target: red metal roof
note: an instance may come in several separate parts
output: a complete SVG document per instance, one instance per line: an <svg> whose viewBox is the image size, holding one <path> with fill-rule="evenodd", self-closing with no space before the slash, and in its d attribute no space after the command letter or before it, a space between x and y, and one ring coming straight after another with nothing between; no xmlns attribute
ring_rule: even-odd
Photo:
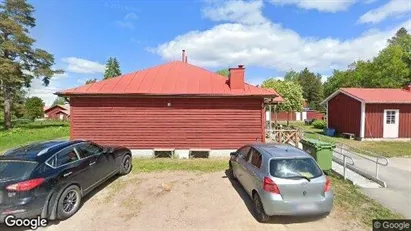
<svg viewBox="0 0 411 231"><path fill-rule="evenodd" d="M411 91L409 91L402 89L375 88L341 88L340 91L363 102L368 103L411 103Z"/></svg>
<svg viewBox="0 0 411 231"><path fill-rule="evenodd" d="M161 65L135 72L94 83L58 92L55 94L68 96L73 95L164 95L211 96L249 96L274 97L277 102L283 101L283 98L275 91L257 87L246 83L244 89L238 90L230 89L227 78L210 71L204 69L184 62L175 61Z"/></svg>

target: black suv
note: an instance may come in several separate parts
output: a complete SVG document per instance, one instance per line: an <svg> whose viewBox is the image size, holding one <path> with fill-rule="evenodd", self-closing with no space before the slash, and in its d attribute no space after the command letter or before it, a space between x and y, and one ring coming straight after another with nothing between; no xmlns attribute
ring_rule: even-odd
<svg viewBox="0 0 411 231"><path fill-rule="evenodd" d="M76 213L79 208L82 197L109 178L117 174L125 175L131 171L132 165L131 151L123 147L104 147L88 141L46 141L48 142L35 143L8 151L0 157L0 222L4 222L5 216L12 215L21 219L40 215L42 218L55 219L65 219Z"/></svg>

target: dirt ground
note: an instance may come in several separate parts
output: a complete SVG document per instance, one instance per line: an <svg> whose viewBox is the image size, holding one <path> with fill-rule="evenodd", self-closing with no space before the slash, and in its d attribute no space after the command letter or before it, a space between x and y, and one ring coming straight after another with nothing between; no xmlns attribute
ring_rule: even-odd
<svg viewBox="0 0 411 231"><path fill-rule="evenodd" d="M313 230L317 231L326 230L361 230L358 225L342 218L341 211L334 210L327 218L294 218L282 217L274 218L267 224L258 223L252 215L253 208L251 200L238 183L227 178L225 172L206 173L184 172L159 172L155 173L134 174L114 179L95 190L84 199L84 203L79 211L72 217L67 220L50 224L47 228L38 229L43 231L82 230L197 230L279 230Z"/></svg>

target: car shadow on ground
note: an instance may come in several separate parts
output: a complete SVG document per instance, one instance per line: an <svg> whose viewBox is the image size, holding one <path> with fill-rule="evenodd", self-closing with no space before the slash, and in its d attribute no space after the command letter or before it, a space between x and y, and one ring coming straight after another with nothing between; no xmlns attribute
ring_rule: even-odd
<svg viewBox="0 0 411 231"><path fill-rule="evenodd" d="M98 186L85 196L82 199L80 207L78 211L82 211L81 210L84 204L86 204L88 200L89 200L94 196L100 192L102 190L107 187L121 177L120 175L116 175L107 180L105 182ZM53 221L49 221L47 226L49 227L50 226L56 225L65 220L51 220ZM69 217L68 219L70 219Z"/></svg>
<svg viewBox="0 0 411 231"><path fill-rule="evenodd" d="M225 172L225 176L222 177L228 179L233 187L244 202L247 208L254 218L255 220L256 219L254 203L252 199L247 193L242 186L237 180L233 178L230 172L231 171L227 169ZM317 215L315 216L276 216L270 217L270 220L265 223L272 224L285 224L302 223L316 221L324 218L324 215Z"/></svg>

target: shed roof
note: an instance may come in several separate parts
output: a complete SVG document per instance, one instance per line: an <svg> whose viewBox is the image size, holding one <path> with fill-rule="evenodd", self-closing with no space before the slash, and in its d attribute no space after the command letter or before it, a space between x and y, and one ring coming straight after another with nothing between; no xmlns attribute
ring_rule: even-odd
<svg viewBox="0 0 411 231"><path fill-rule="evenodd" d="M61 112L66 113L64 114L70 115L70 105L66 104L62 105L55 105L45 109L44 112L45 113L49 112L50 111L55 108L60 108L61 110Z"/></svg>
<svg viewBox="0 0 411 231"><path fill-rule="evenodd" d="M407 103L405 104L411 103L411 91L403 89L379 88L341 88L325 99L321 104L328 102L328 101L339 93L345 94L361 102L368 103Z"/></svg>
<svg viewBox="0 0 411 231"><path fill-rule="evenodd" d="M167 96L171 95L190 96L256 96L266 98L275 98L275 101L280 102L284 99L275 91L261 88L245 83L244 88L239 90L230 88L226 77L217 74L199 67L184 62L174 61L165 64L142 70L109 79L62 91L55 94L63 96L98 95L134 95Z"/></svg>

